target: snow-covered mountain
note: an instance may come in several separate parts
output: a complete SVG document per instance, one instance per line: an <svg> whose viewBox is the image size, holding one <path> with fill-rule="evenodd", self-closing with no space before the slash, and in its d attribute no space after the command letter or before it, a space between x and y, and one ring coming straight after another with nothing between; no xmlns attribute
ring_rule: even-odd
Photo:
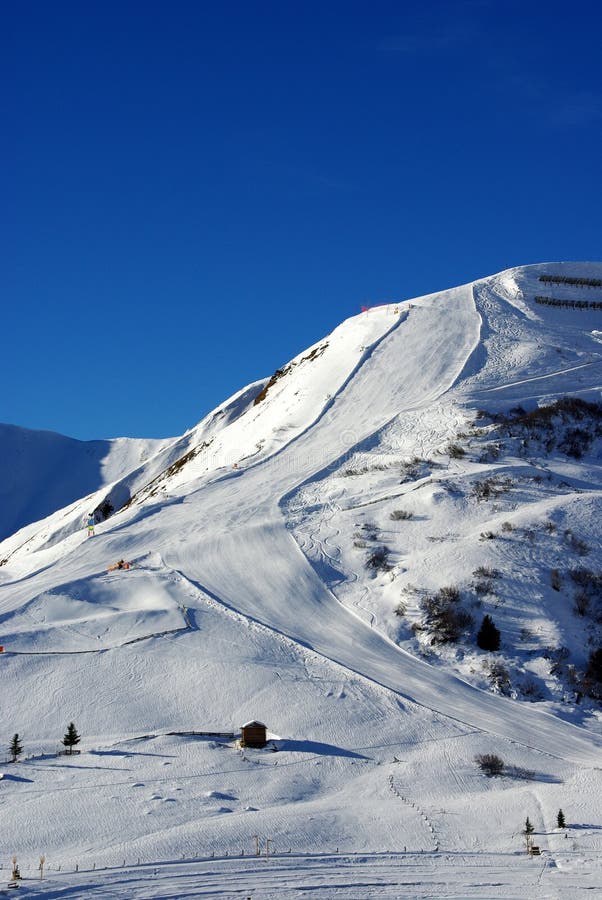
<svg viewBox="0 0 602 900"><path fill-rule="evenodd" d="M1 785L7 825L2 850L89 866L251 850L256 835L273 838L277 850L371 852L403 849L427 852L435 871L444 853L492 852L513 857L508 891L525 882L520 831L527 814L556 870L580 890L599 878L602 717L596 652L602 645L602 567L600 510L602 414L602 263L558 263L513 269L462 287L378 308L354 316L277 372L239 392L179 439L159 442L95 442L80 448L52 434L53 463L41 437L32 438L31 465L17 445L27 440L7 426L1 433L7 511L1 523L10 533L0 545L0 662L5 699L0 714L6 745L15 731L40 758L7 767ZM237 732L251 718L266 722L278 753L237 749L232 741L190 732ZM77 766L51 754L71 720L83 735ZM491 753L504 760L506 776L486 777L474 758ZM499 633L499 649L483 649L479 631L486 615ZM568 842L554 824L559 806L574 827ZM82 523L94 510L97 533L89 540ZM19 481L10 479L11 461L20 456ZM108 570L121 558L131 563L130 569ZM589 860L587 873L578 872L577 858Z"/></svg>
<svg viewBox="0 0 602 900"><path fill-rule="evenodd" d="M83 442L48 431L35 431L15 426L0 424L0 539L4 539L24 526L36 521L122 477L142 463L163 445L171 442L152 440L120 439Z"/></svg>

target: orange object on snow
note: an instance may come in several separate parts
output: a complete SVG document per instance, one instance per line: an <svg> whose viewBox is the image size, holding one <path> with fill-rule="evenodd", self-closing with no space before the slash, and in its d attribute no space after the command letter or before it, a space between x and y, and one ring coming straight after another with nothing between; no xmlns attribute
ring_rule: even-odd
<svg viewBox="0 0 602 900"><path fill-rule="evenodd" d="M123 560L121 560L117 563L116 563L109 567L107 571L112 571L120 569L130 569L130 563Z"/></svg>

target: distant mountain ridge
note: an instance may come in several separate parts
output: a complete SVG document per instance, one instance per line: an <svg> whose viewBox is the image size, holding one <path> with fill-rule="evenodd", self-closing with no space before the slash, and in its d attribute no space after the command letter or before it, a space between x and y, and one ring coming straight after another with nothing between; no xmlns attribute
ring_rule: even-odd
<svg viewBox="0 0 602 900"><path fill-rule="evenodd" d="M149 457L168 442L164 440L122 438L109 440L81 441L49 431L38 431L0 423L0 541L28 524L43 518L72 502L96 491L105 484L115 481Z"/></svg>

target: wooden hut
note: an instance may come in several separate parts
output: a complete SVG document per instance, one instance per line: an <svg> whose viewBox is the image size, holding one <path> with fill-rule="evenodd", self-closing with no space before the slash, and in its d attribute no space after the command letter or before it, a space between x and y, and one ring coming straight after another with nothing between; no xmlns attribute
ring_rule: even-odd
<svg viewBox="0 0 602 900"><path fill-rule="evenodd" d="M267 742L267 728L265 724L254 720L243 725L241 729L241 745L251 747L264 747Z"/></svg>

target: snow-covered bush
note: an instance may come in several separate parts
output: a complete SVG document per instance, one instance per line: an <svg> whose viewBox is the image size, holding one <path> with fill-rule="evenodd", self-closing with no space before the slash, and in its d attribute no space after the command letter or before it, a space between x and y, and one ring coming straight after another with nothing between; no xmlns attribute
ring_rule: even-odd
<svg viewBox="0 0 602 900"><path fill-rule="evenodd" d="M530 700L542 700L544 695L540 685L538 683L533 677L526 677L521 684L520 689L522 695Z"/></svg>
<svg viewBox="0 0 602 900"><path fill-rule="evenodd" d="M472 490L472 496L478 501L496 499L511 489L512 485L512 480L507 477L497 477L497 476L481 480L477 480L473 483Z"/></svg>
<svg viewBox="0 0 602 900"><path fill-rule="evenodd" d="M503 773L505 766L503 759L495 754L487 753L489 754L479 754L475 756L475 761L481 770L486 774L490 776L500 775Z"/></svg>
<svg viewBox="0 0 602 900"><path fill-rule="evenodd" d="M431 642L435 644L442 644L455 642L460 638L461 634L470 628L473 624L472 616L460 605L460 590L455 587L443 587L437 593L425 597L421 603L425 624L432 635Z"/></svg>
<svg viewBox="0 0 602 900"><path fill-rule="evenodd" d="M576 592L574 596L574 604L573 609L576 615L584 618L589 612L591 603L591 596L583 589Z"/></svg>
<svg viewBox="0 0 602 900"><path fill-rule="evenodd" d="M457 443L451 442L447 447L447 452L450 457L456 459L460 459L464 457L466 453L465 449L461 445Z"/></svg>
<svg viewBox="0 0 602 900"><path fill-rule="evenodd" d="M493 585L492 581L488 580L474 582L474 588L476 595L485 595L493 593Z"/></svg>
<svg viewBox="0 0 602 900"><path fill-rule="evenodd" d="M511 682L510 675L506 666L500 660L485 660L483 666L494 689L505 695L510 694Z"/></svg>
<svg viewBox="0 0 602 900"><path fill-rule="evenodd" d="M499 578L501 575L500 571L492 567L482 565L473 570L473 575L478 578L490 579Z"/></svg>
<svg viewBox="0 0 602 900"><path fill-rule="evenodd" d="M366 562L366 568L376 571L387 572L391 570L392 566L388 562L390 550L386 545L381 545L373 550Z"/></svg>
<svg viewBox="0 0 602 900"><path fill-rule="evenodd" d="M584 540L575 535L571 528L567 528L564 532L564 537L570 549L579 555L582 556L589 554L590 548Z"/></svg>
<svg viewBox="0 0 602 900"><path fill-rule="evenodd" d="M394 510L390 515L391 520L396 521L404 520L408 520L413 517L413 513L410 511L400 509L398 510Z"/></svg>
<svg viewBox="0 0 602 900"><path fill-rule="evenodd" d="M401 472L401 483L415 480L419 478L427 476L435 465L432 460L428 460L417 457L413 458L402 463Z"/></svg>
<svg viewBox="0 0 602 900"><path fill-rule="evenodd" d="M558 569L552 569L550 575L550 581L552 589L556 591L560 591L562 584L562 579L560 573Z"/></svg>

